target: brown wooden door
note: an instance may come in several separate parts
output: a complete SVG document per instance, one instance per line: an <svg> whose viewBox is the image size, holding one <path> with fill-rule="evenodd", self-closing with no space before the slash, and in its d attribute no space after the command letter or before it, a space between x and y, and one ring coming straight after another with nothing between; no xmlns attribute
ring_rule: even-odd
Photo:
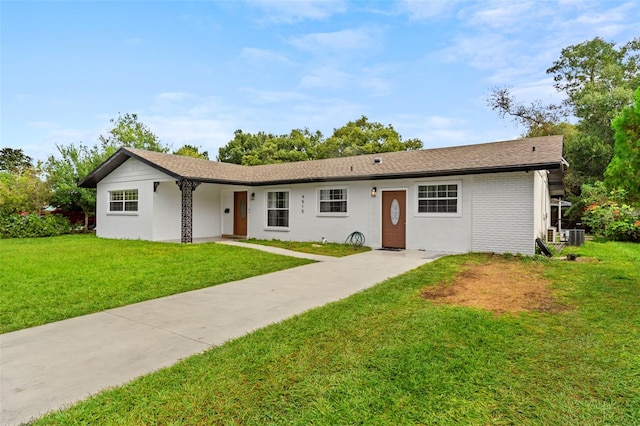
<svg viewBox="0 0 640 426"><path fill-rule="evenodd" d="M404 249L406 246L406 191L403 190L399 191L382 191L382 246L386 248L397 248Z"/></svg>
<svg viewBox="0 0 640 426"><path fill-rule="evenodd" d="M247 214L248 210L247 201L247 191L241 192L234 192L234 235L241 236L247 236Z"/></svg>

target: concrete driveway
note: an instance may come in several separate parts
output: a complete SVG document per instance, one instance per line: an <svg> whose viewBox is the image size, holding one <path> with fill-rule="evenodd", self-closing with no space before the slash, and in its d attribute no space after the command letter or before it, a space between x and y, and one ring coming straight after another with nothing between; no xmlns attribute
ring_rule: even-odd
<svg viewBox="0 0 640 426"><path fill-rule="evenodd" d="M0 425L20 424L52 410L62 408L107 388L124 384L137 377L173 364L184 358L305 311L349 296L389 278L406 272L445 254L420 251L373 251L338 259L315 256L320 262L243 280L162 298L10 333L0 335ZM255 246L263 250L285 253L281 250Z"/></svg>

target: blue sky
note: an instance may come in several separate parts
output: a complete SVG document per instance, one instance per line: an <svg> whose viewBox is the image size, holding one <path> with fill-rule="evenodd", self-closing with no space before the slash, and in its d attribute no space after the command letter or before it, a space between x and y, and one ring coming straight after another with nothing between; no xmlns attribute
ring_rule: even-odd
<svg viewBox="0 0 640 426"><path fill-rule="evenodd" d="M1 118L0 147L21 148L34 159L45 159L56 152L55 144L85 143L92 146L110 127L109 120L121 113L134 113L165 143L176 149L186 143L208 150L212 159L238 128L248 132L288 133L291 129L308 127L329 136L335 129L363 115L383 124L392 124L405 139L420 137L426 148L478 143L517 137L523 130L500 118L485 105L490 88L508 86L523 101L557 102L561 100L545 70L559 57L561 48L597 37L622 44L639 35L640 2L571 0L547 1L265 1L21 1L1 0Z"/></svg>

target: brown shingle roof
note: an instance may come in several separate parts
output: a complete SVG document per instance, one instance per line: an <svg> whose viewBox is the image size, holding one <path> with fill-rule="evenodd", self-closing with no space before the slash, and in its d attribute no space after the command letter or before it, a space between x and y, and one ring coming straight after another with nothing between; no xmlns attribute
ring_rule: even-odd
<svg viewBox="0 0 640 426"><path fill-rule="evenodd" d="M319 160L256 166L244 166L128 148L121 149L78 184L82 186L92 187L131 156L178 179L184 178L204 182L257 185L265 185L317 181L337 181L411 177L444 176L505 171L551 169L561 168L563 162L562 153L563 147L562 136L543 137L443 148L385 153Z"/></svg>

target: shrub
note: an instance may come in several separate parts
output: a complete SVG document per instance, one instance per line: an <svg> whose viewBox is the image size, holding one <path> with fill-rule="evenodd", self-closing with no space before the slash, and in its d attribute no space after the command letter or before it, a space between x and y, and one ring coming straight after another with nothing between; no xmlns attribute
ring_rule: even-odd
<svg viewBox="0 0 640 426"><path fill-rule="evenodd" d="M601 236L610 240L623 241L640 242L640 211L632 206L625 204L619 204L614 201L609 201L600 205L594 204L587 206L583 219L596 235Z"/></svg>
<svg viewBox="0 0 640 426"><path fill-rule="evenodd" d="M584 204L583 222L590 228L594 235L611 240L622 241L640 242L640 206L631 204L626 190L620 189L608 190L603 182L596 182L591 185L586 184L582 185L582 200Z"/></svg>
<svg viewBox="0 0 640 426"><path fill-rule="evenodd" d="M21 215L19 214L14 214L10 215L0 215L0 238L11 238L44 237L66 234L71 232L71 227L69 221L65 217L58 215L44 214L46 215L30 214Z"/></svg>

